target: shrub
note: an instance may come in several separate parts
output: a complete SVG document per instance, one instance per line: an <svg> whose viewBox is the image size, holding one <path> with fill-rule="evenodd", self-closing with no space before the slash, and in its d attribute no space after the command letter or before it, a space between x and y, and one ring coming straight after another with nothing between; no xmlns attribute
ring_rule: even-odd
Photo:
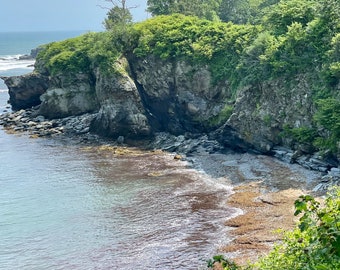
<svg viewBox="0 0 340 270"><path fill-rule="evenodd" d="M326 99L321 99L317 101L318 108L318 112L314 116L316 122L327 131L325 136L317 138L315 142L316 146L322 149L326 150L330 150L335 154L338 150L338 145L340 141L340 101L334 98L328 98Z"/></svg>
<svg viewBox="0 0 340 270"><path fill-rule="evenodd" d="M254 266L255 269L271 270L280 269L292 269L296 270L309 269L326 269L324 270L340 269L340 187L331 190L328 195L323 206L312 197L308 195L300 197L295 203L295 215L301 215L298 226L294 231L286 233L283 243L275 246L274 250L267 256L258 261Z"/></svg>
<svg viewBox="0 0 340 270"><path fill-rule="evenodd" d="M44 46L44 48L38 55L36 68L41 71L41 69L47 69L47 72L53 75L60 73L65 73L69 72L74 73L80 72L88 74L93 66L98 66L102 68L109 69L112 63L119 56L118 52L112 44L112 34L107 32L108 33L90 33L77 37L58 42L53 42Z"/></svg>
<svg viewBox="0 0 340 270"><path fill-rule="evenodd" d="M340 187L333 187L329 192L323 204L321 204L309 195L301 196L295 202L295 215L300 217L299 221L295 230L286 232L282 243L276 245L272 251L266 256L260 258L258 262L244 266L239 266L223 257L222 255L214 256L213 259L208 261L208 266L212 267L215 262L221 263L225 270L239 270L243 269L270 270L280 270L284 269L291 270L335 270L340 269Z"/></svg>
<svg viewBox="0 0 340 270"><path fill-rule="evenodd" d="M295 142L307 144L312 144L315 139L317 136L317 132L315 128L305 127L305 126L297 128L290 128L292 127L286 125L283 129L282 136L292 138Z"/></svg>

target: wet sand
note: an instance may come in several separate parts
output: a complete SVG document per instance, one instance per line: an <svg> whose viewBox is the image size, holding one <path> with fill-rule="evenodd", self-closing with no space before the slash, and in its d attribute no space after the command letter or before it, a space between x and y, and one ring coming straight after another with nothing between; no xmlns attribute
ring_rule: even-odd
<svg viewBox="0 0 340 270"><path fill-rule="evenodd" d="M226 253L227 257L235 261L239 264L245 264L249 261L254 261L263 255L269 252L275 242L282 239L282 235L277 232L279 229L284 230L289 230L293 228L297 220L294 216L294 201L302 194L311 194L311 190L316 186L322 175L319 173L305 169L298 165L284 163L271 157L260 155L229 153L227 155L219 154L205 155L197 156L194 163L203 171L214 178L219 182L232 184L234 193L227 199L227 205L237 208L242 210L242 214L230 219L224 223L230 229L228 233L232 240L224 245L220 250L221 253Z"/></svg>

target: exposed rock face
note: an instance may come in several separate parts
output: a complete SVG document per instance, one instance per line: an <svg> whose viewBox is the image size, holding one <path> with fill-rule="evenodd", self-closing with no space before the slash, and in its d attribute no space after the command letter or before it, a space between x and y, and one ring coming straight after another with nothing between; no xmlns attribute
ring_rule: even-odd
<svg viewBox="0 0 340 270"><path fill-rule="evenodd" d="M51 76L41 62L37 61L35 73L17 77L5 78L5 82L9 86L13 110L30 107L41 103L38 114L50 119L93 113L90 131L109 137L140 139L165 131L177 136L185 134L189 139L192 134L209 134L209 140L217 140L225 146L243 150L254 149L260 152L272 152L274 146L281 145L291 147L291 141L282 138L280 134L286 125L292 127L311 126L314 112L311 89L306 78L300 76L288 87L283 80L264 82L259 85L246 87L238 92L232 115L221 124L213 123L213 119L221 115L225 107L226 101L232 97L226 80L214 85L208 67L191 65L183 61L163 60L152 55L145 58L137 58L132 55L115 63L114 71L101 71L97 67L90 73L63 74Z"/></svg>
<svg viewBox="0 0 340 270"><path fill-rule="evenodd" d="M124 71L111 74L101 74L97 69L96 76L97 80L96 87L96 93L100 105L100 109L91 126L91 130L103 135L116 138L122 136L135 139L151 135L151 127L148 121L147 116L137 89L132 79ZM125 70L121 66L125 61L121 60L122 64L117 62L117 70Z"/></svg>
<svg viewBox="0 0 340 270"><path fill-rule="evenodd" d="M129 60L132 73L145 107L149 111L150 115L149 120L156 131L167 131L174 134L182 134L185 132L200 132L207 131L207 127L211 118L218 115L224 107L228 89L226 83L222 83L213 87L211 75L207 67L202 67L198 68L190 65L182 61L165 61L151 55L143 59L137 59L132 56Z"/></svg>
<svg viewBox="0 0 340 270"><path fill-rule="evenodd" d="M48 78L38 73L31 73L26 75L9 77L2 77L8 87L10 99L9 100L12 106L12 109L15 110L26 109L40 104L40 97L47 89L49 85Z"/></svg>
<svg viewBox="0 0 340 270"><path fill-rule="evenodd" d="M95 90L95 81L87 74L77 73L79 74L64 74L61 76L55 76L51 79L49 88L41 97L41 105L39 111L40 114L48 118L61 118L73 115L78 115L98 110L99 106Z"/></svg>
<svg viewBox="0 0 340 270"><path fill-rule="evenodd" d="M252 145L258 150L262 152L267 152L271 150L274 145L282 145L291 146L289 141L284 141L280 135L285 125L292 127L311 126L314 111L311 88L304 77L300 76L297 80L295 85L286 86L284 81L277 81L265 82L257 86L248 87L239 92L234 108L233 114L228 121L226 127L232 127L238 134L240 138Z"/></svg>

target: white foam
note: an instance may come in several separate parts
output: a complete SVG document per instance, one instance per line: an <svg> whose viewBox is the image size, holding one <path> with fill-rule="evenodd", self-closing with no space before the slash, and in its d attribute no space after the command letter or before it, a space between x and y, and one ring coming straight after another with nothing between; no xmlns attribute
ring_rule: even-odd
<svg viewBox="0 0 340 270"><path fill-rule="evenodd" d="M9 60L7 61L14 60L19 60L20 57L24 55L18 54L16 55L4 55L0 56L0 61L3 60Z"/></svg>
<svg viewBox="0 0 340 270"><path fill-rule="evenodd" d="M35 62L36 61L32 59L28 60L20 60L20 56L23 56L21 55L8 55L4 56L0 56L0 71L4 71L16 69L22 69L33 70L33 66Z"/></svg>

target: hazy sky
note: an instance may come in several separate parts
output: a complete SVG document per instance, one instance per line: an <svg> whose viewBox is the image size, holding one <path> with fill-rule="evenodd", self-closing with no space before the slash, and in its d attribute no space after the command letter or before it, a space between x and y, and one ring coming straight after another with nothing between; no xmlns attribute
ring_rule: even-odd
<svg viewBox="0 0 340 270"><path fill-rule="evenodd" d="M108 10L102 9L98 5L110 7L108 3L103 0L0 0L0 9L1 15L0 32L23 31L36 31L65 30L85 30L94 31L103 30L102 23ZM147 0L127 0L128 6L132 6L139 5L139 7L131 10L135 21L143 20L147 18L147 14L145 12Z"/></svg>

